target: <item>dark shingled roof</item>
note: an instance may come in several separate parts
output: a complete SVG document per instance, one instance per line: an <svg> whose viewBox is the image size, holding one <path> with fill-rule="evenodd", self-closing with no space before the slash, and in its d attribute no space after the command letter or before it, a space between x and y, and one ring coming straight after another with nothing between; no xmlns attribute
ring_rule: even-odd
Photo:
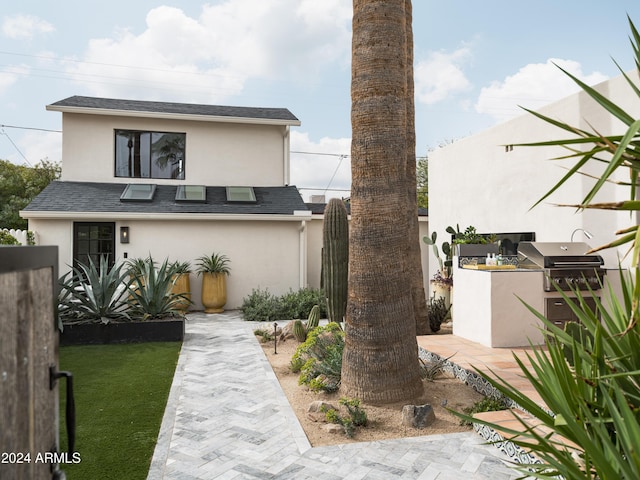
<svg viewBox="0 0 640 480"><path fill-rule="evenodd" d="M299 123L298 119L286 108L241 107L162 102L102 98L79 96L73 96L54 103L49 107L69 107L93 109L112 110L151 113L165 113L183 115L194 115L218 117L229 117L268 120L278 120Z"/></svg>
<svg viewBox="0 0 640 480"><path fill-rule="evenodd" d="M158 185L152 202L121 202L120 197L126 185L122 183L101 183L53 181L23 210L29 212L70 212L87 213L91 212L102 213L159 213L182 214L200 213L205 214L269 214L292 215L295 210L309 211L295 186L271 187L254 187L257 203L227 203L226 198L226 188L222 186L206 187L206 203L180 203L175 201L177 185Z"/></svg>

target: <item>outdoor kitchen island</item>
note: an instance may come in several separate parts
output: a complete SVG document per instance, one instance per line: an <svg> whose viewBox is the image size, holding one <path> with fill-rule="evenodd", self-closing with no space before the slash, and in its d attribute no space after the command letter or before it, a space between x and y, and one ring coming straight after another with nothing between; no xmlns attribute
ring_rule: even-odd
<svg viewBox="0 0 640 480"><path fill-rule="evenodd" d="M616 296L620 297L619 270L604 270L602 257L583 255L589 248L586 244L562 244L534 242L522 242L521 247L530 255L533 262L525 255L521 255L519 250L518 261L508 267L474 266L474 262L468 263L458 257L454 257L454 287L452 291L453 319L453 334L489 347L518 347L544 343L542 331L544 325L527 307L527 305L546 316L560 326L571 319L571 310L561 295L550 283L550 278L559 283L569 297L575 297L568 286L576 285L584 289L588 283L597 295L606 298L610 283ZM571 249L581 251L581 255L571 255ZM556 255L547 254L556 250L562 254ZM601 280L604 284L604 289L599 288Z"/></svg>

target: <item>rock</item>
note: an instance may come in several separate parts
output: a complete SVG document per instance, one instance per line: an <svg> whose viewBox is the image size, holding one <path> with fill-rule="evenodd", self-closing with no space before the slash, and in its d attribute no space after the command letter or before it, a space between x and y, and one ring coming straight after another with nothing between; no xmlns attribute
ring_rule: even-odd
<svg viewBox="0 0 640 480"><path fill-rule="evenodd" d="M293 321L289 321L282 329L279 335L279 341L283 342L287 340L287 339L294 338L293 331Z"/></svg>
<svg viewBox="0 0 640 480"><path fill-rule="evenodd" d="M325 402L321 400L317 400L310 403L307 409L307 412L314 413L320 412L324 413L323 410L335 409L335 407L330 404Z"/></svg>
<svg viewBox="0 0 640 480"><path fill-rule="evenodd" d="M334 434L339 433L344 433L344 429L341 425L330 423L329 424L323 425L322 428L324 430L328 433Z"/></svg>
<svg viewBox="0 0 640 480"><path fill-rule="evenodd" d="M437 419L431 405L426 404L424 405L404 405L402 412L402 425L419 429L429 426Z"/></svg>

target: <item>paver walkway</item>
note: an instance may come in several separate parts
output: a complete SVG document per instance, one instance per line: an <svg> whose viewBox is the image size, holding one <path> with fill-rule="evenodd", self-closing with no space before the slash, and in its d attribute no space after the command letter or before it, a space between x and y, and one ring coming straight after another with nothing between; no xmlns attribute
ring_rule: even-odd
<svg viewBox="0 0 640 480"><path fill-rule="evenodd" d="M257 324L243 321L238 312L227 312L219 315L189 314L186 324L186 333L150 470L148 480L175 479L275 479L354 480L363 479L478 480L483 479L500 480L515 479L520 476L506 465L504 456L494 447L481 444L483 440L473 432L358 443L312 448L309 443L252 331Z"/></svg>

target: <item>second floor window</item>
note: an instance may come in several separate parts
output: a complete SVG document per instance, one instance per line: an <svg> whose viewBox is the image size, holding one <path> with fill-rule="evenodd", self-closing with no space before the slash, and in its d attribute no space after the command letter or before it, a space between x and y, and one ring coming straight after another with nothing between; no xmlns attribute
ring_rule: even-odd
<svg viewBox="0 0 640 480"><path fill-rule="evenodd" d="M115 177L170 179L185 179L185 146L186 134L182 133L154 132L129 130L115 130Z"/></svg>

